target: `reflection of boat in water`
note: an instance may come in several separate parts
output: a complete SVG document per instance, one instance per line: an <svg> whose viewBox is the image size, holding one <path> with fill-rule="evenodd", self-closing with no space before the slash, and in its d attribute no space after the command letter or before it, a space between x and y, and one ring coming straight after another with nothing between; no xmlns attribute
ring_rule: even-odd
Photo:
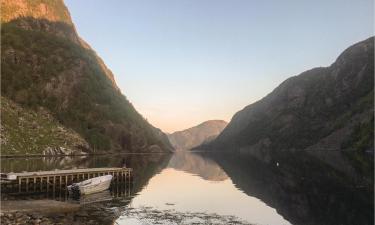
<svg viewBox="0 0 375 225"><path fill-rule="evenodd" d="M93 178L77 183L67 186L68 191L73 194L78 194L85 195L100 192L109 189L113 176L111 175L104 175L106 176L102 176Z"/></svg>
<svg viewBox="0 0 375 225"><path fill-rule="evenodd" d="M107 190L100 192L91 194L89 195L84 195L80 196L74 200L78 200L79 202L79 204L88 204L101 202L110 201L114 198L113 197L110 192L111 191Z"/></svg>

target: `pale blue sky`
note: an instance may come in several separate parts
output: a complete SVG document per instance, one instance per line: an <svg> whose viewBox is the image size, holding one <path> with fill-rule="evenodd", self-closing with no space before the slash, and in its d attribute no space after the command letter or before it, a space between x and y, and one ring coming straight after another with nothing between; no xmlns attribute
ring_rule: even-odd
<svg viewBox="0 0 375 225"><path fill-rule="evenodd" d="M185 129L209 119L223 119L229 121L235 112L258 100L270 92L280 83L287 78L314 67L330 65L344 49L352 44L372 36L374 32L374 6L372 0L247 0L65 0L79 33L97 52L113 72L119 87L136 108L149 122L167 132Z"/></svg>

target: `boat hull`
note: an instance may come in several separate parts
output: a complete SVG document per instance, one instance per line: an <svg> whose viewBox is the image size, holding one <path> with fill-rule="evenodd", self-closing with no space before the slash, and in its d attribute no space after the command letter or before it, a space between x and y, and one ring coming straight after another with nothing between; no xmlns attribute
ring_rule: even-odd
<svg viewBox="0 0 375 225"><path fill-rule="evenodd" d="M111 182L111 180L108 180L104 181L94 185L83 186L79 186L80 193L81 195L85 195L100 192L109 189Z"/></svg>
<svg viewBox="0 0 375 225"><path fill-rule="evenodd" d="M85 195L100 192L109 189L112 179L112 175L104 175L106 176L97 177L86 180L79 183L75 183L71 185L67 186L67 188L70 194L78 194Z"/></svg>

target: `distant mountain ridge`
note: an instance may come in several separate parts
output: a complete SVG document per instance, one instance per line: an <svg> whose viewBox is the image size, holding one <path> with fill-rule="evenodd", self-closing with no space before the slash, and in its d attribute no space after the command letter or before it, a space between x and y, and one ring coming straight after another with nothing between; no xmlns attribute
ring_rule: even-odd
<svg viewBox="0 0 375 225"><path fill-rule="evenodd" d="M130 152L165 152L173 149L164 133L150 124L137 112L133 106L120 91L116 84L113 74L105 65L102 59L92 50L90 46L79 37L72 21L68 10L62 0L2 0L1 5L1 22L2 26L1 51L2 70L1 83L1 96L12 101L22 107L33 109L41 107L49 111L60 125L79 134L88 144L88 146L75 146L73 150L82 150L83 147L86 152L117 152L121 151ZM2 124L11 122L2 118ZM12 153L14 149L6 149L7 153ZM41 153L45 150L41 149L34 153ZM29 132L30 136L40 134ZM40 121L37 117L33 117L36 122ZM10 135L7 129L2 132ZM22 150L26 153L31 150L26 149ZM60 146L49 146L53 148Z"/></svg>
<svg viewBox="0 0 375 225"><path fill-rule="evenodd" d="M191 128L186 129L182 131L178 131L167 135L173 147L177 150L189 150L203 143L206 143L212 140L224 129L228 122L221 120L209 120Z"/></svg>
<svg viewBox="0 0 375 225"><path fill-rule="evenodd" d="M374 115L374 36L347 48L331 66L312 69L290 78L285 81L264 98L236 113L228 125L214 141L199 148L214 151L224 151L228 150L256 154L263 154L267 150L277 150L290 149L295 150L310 149L329 150L350 149L362 152L374 149L373 131Z"/></svg>

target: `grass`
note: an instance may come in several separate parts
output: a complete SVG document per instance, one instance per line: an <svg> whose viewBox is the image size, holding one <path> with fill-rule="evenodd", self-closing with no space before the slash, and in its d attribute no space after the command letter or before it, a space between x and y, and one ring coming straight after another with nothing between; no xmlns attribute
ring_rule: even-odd
<svg viewBox="0 0 375 225"><path fill-rule="evenodd" d="M1 154L4 155L17 154L21 155L26 154L41 154L48 147L62 147L70 149L77 149L76 145L85 145L85 141L75 132L73 130L69 130L65 128L54 119L46 110L41 108L38 110L26 109L3 97L1 99L1 107L2 111L1 120L2 130L1 134L2 138L1 149Z"/></svg>

